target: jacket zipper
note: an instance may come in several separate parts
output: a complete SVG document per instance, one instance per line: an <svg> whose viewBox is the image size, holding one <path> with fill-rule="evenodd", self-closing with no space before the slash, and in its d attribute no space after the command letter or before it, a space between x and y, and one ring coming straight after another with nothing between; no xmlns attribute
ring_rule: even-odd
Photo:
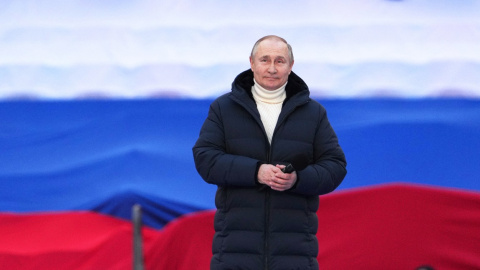
<svg viewBox="0 0 480 270"><path fill-rule="evenodd" d="M266 192L266 201L265 205L266 209L265 224L265 234L264 253L265 260L264 261L265 265L264 269L267 270L268 270L268 250L269 246L268 231L268 226L269 222L268 221L270 212L268 207L269 197L270 192L268 189Z"/></svg>
<svg viewBox="0 0 480 270"><path fill-rule="evenodd" d="M268 189L266 190L265 201L265 228L264 257L264 270L268 270L268 264L269 260L268 255L269 241L269 237L268 230L269 226L270 206L269 208L270 200L270 192L272 192ZM308 102L309 101L305 101L296 105L292 108L291 107L282 119L279 118L278 120L282 120L277 123L277 126L282 123L284 119L296 108ZM267 162L271 164L271 151L272 147L268 140L266 133L264 134L267 141L267 145L269 145L268 149L267 150ZM243 106L247 111L250 111L247 106L238 100L236 101ZM273 144L273 139L275 135L275 130L274 133L272 137L272 142ZM261 120L259 124L262 124Z"/></svg>
<svg viewBox="0 0 480 270"><path fill-rule="evenodd" d="M268 256L269 242L269 225L270 209L269 204L270 206L270 189L266 189L265 202L265 232L264 253L264 270L268 270L269 254ZM271 146L270 144L267 150L267 159L268 163L271 163ZM268 143L268 138L265 138L267 141ZM273 136L272 138L272 143L273 141Z"/></svg>

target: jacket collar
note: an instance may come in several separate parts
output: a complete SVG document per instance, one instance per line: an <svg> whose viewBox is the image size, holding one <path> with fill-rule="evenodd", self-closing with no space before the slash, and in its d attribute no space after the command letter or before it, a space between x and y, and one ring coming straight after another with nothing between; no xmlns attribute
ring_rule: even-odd
<svg viewBox="0 0 480 270"><path fill-rule="evenodd" d="M253 100L253 97L251 92L251 88L254 84L253 77L253 72L249 69L238 75L235 79L232 84L232 94L238 98L243 99L248 97ZM285 102L289 100L292 97L298 94L298 98L304 99L308 99L310 93L308 87L304 81L297 75L292 71L288 78L288 82L286 86L286 92L287 96Z"/></svg>

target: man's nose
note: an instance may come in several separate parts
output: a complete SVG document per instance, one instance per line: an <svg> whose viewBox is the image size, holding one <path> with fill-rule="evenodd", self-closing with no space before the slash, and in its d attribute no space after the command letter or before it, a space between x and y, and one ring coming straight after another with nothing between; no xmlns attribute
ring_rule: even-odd
<svg viewBox="0 0 480 270"><path fill-rule="evenodd" d="M276 68L274 63L272 62L269 67L268 70L269 73L276 73Z"/></svg>

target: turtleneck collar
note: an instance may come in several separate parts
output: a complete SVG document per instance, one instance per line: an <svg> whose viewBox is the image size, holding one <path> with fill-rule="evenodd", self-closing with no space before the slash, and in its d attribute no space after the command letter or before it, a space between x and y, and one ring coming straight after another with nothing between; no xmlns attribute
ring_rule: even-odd
<svg viewBox="0 0 480 270"><path fill-rule="evenodd" d="M254 78L254 84L252 87L252 92L254 99L263 102L272 104L276 104L281 103L285 100L286 96L285 87L288 82L279 88L275 90L268 90L259 85L255 80Z"/></svg>

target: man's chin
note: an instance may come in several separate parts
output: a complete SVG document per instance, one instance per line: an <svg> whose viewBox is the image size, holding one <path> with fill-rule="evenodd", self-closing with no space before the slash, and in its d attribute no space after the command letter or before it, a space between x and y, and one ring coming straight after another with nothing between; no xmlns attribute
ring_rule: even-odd
<svg viewBox="0 0 480 270"><path fill-rule="evenodd" d="M270 82L272 83L267 83L262 86L264 88L268 90L275 90L281 87L282 86L277 84L279 83L274 82L276 83Z"/></svg>

